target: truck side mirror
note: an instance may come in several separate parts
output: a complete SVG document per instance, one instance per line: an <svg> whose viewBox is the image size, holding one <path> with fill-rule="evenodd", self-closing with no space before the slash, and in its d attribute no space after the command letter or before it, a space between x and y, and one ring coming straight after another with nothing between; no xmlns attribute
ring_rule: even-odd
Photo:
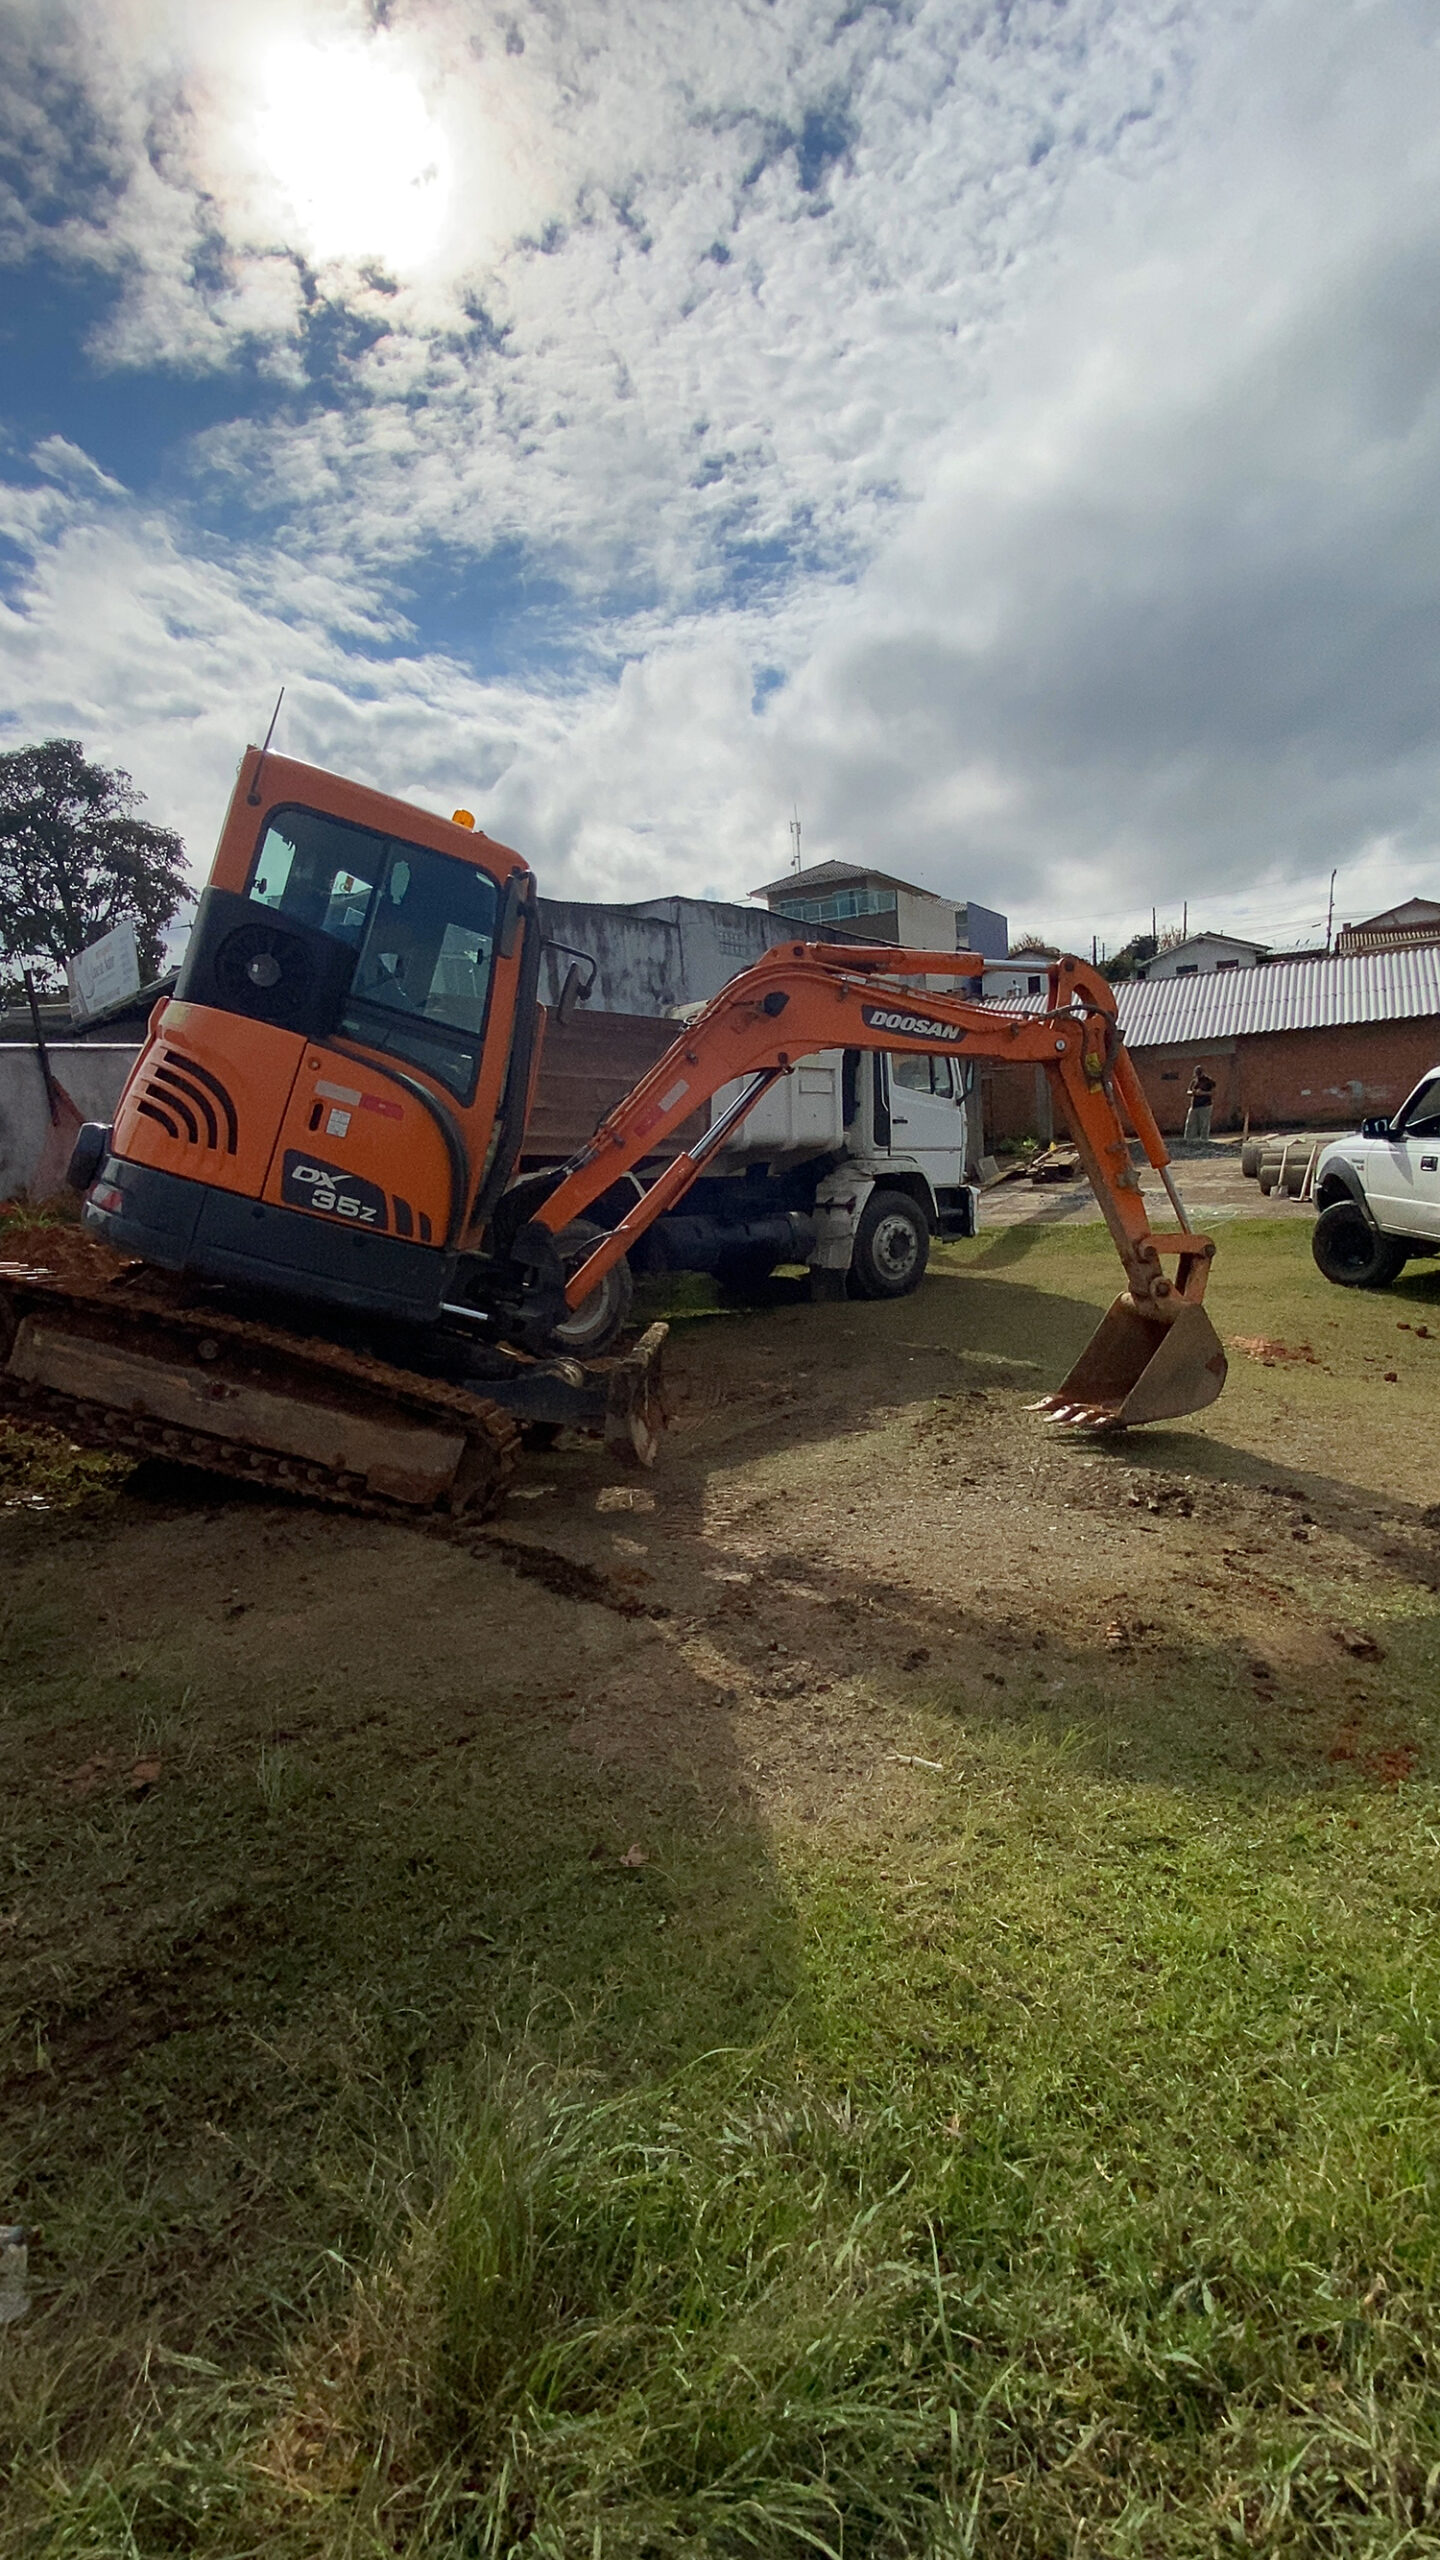
<svg viewBox="0 0 1440 2560"><path fill-rule="evenodd" d="M1372 1115L1362 1121L1360 1135L1366 1139L1385 1139L1392 1136L1392 1124L1386 1115Z"/></svg>

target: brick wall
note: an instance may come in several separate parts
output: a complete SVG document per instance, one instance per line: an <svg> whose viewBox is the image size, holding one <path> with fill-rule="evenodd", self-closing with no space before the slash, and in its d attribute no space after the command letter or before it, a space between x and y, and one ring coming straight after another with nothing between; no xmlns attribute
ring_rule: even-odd
<svg viewBox="0 0 1440 2560"><path fill-rule="evenodd" d="M1440 1065L1440 1016L1411 1022L1355 1026L1332 1030L1272 1033L1131 1052L1140 1079L1162 1130L1174 1136L1183 1129L1187 1089L1195 1065L1203 1063L1216 1085L1212 1127L1218 1132L1242 1127L1247 1109L1255 1132L1284 1127L1353 1129L1365 1115L1397 1108L1429 1068ZM1050 1136L1043 1070L997 1063L980 1067L986 1141Z"/></svg>
<svg viewBox="0 0 1440 2560"><path fill-rule="evenodd" d="M1363 1116L1397 1108L1428 1068L1440 1063L1440 1018L1426 1017L1418 1021L1251 1035L1222 1042L1132 1051L1140 1079L1163 1132L1179 1133L1186 1114L1186 1090L1195 1066L1203 1063L1216 1083L1213 1124L1217 1131L1241 1126L1248 1111L1252 1128L1354 1128Z"/></svg>
<svg viewBox="0 0 1440 2560"><path fill-rule="evenodd" d="M985 1151L993 1151L997 1143L1035 1136L1048 1141L1052 1134L1059 1134L1061 1123L1057 1115L1052 1129L1048 1083L1043 1069L1033 1065L996 1064L981 1063L979 1077Z"/></svg>

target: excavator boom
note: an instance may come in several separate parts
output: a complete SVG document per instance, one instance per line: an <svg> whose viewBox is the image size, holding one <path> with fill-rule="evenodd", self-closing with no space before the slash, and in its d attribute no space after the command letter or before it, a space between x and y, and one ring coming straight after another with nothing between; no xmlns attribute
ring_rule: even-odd
<svg viewBox="0 0 1440 2560"><path fill-rule="evenodd" d="M1061 1388L1042 1402L1057 1420L1101 1430L1202 1410L1220 1394L1226 1372L1224 1352L1202 1305L1214 1245L1192 1231L1170 1173L1170 1156L1119 1035L1112 991L1100 975L1072 957L1052 966L1047 1003L1036 1013L1009 1012L922 984L937 977L975 978L984 967L980 957L883 946L779 945L736 979L703 1009L596 1132L518 1240L517 1251L544 1274L551 1241L726 1084L747 1078L738 1100L652 1182L629 1213L564 1280L565 1304L577 1307L643 1232L676 1204L765 1090L804 1057L835 1048L945 1054L1040 1066L1068 1126L1120 1256L1127 1284ZM1178 1221L1176 1228L1152 1231L1125 1124L1127 1120L1164 1185Z"/></svg>

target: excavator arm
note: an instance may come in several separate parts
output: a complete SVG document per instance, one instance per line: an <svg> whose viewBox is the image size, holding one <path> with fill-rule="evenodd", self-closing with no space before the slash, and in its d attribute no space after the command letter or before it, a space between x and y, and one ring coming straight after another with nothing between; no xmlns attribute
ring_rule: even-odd
<svg viewBox="0 0 1440 2560"><path fill-rule="evenodd" d="M1192 1231L1171 1175L1168 1152L1119 1035L1113 993L1104 978L1075 957L1050 968L1048 1002L1037 1012L1008 1012L949 993L917 992L914 980L979 976L984 964L975 954L797 943L780 945L737 977L703 1009L599 1128L517 1240L516 1255L537 1273L536 1299L558 1294L554 1239L726 1085L743 1078L742 1091L688 1149L672 1158L625 1216L564 1279L564 1301L575 1308L646 1229L675 1206L768 1087L808 1055L837 1048L951 1055L1042 1066L1100 1204L1123 1266L1126 1286L1061 1388L1042 1402L1056 1419L1093 1428L1115 1428L1199 1410L1220 1394L1227 1364L1202 1303L1214 1245ZM1126 1130L1127 1121L1164 1186L1178 1221L1176 1229L1152 1230Z"/></svg>

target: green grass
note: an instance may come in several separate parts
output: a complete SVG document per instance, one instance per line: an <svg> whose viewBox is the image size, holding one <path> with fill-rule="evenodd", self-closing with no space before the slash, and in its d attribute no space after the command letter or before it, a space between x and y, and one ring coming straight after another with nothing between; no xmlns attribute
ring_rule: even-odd
<svg viewBox="0 0 1440 2560"><path fill-rule="evenodd" d="M1399 2553L1438 2547L1436 1832L1417 1806L1199 1814L1179 1796L1065 1788L1049 1755L1003 1768L1004 1796L938 1814L885 1883L853 1848L795 1860L790 1872L801 1961L763 2045L715 2053L629 2088L607 2025L516 2023L419 2094L356 2211L353 2265L297 2350L267 2376L158 2368L134 2404L135 2444L65 2484L40 2549L62 2552L582 2552Z"/></svg>
<svg viewBox="0 0 1440 2560"><path fill-rule="evenodd" d="M1440 2553L1440 1615L1432 1589L1364 1555L1322 1605L1384 1634L1380 1668L1336 1662L1287 1704L1323 1720L1363 1685L1376 1731L1404 1733L1415 1772L1398 1785L1258 1730L1224 1637L1170 1629L1163 1652L1100 1658L1059 1632L988 1697L938 1656L904 1691L915 1788L883 1822L775 1831L707 1804L684 1775L581 1757L544 1702L638 1658L683 1708L683 1669L659 1632L571 1609L466 1558L415 1554L414 1605L426 1648L406 1689L365 1614L381 1533L333 1531L356 1623L349 1645L317 1616L325 1679L287 1662L318 1593L306 1535L217 1510L214 1533L277 1638L232 1655L195 1570L183 1581L192 1617L134 1602L103 1632L76 1612L118 1535L141 1564L182 1534L123 1495L102 1510L13 1523L6 1670L12 1764L0 1913L14 2033L4 2119L19 2210L40 2223L35 2313L0 2338L9 2560L90 2556L598 2560L829 2552L845 2560L1218 2560L1234 2553L1381 2560ZM1396 1333L1436 1301L1431 1280L1376 1301L1325 1290L1303 1262L1304 1230L1228 1229L1214 1290L1221 1331L1311 1341L1328 1369L1238 1363L1213 1436L1172 1435L1195 1473L1299 1469L1418 1502L1436 1417L1425 1344ZM961 1247L945 1260L989 1307L987 1341L1018 1352L1038 1291L1103 1298L1113 1285L1107 1240L1084 1231ZM110 1735L117 1765L79 1798L55 1787ZM125 1755L161 1755L161 1783L133 1793ZM889 1711L895 1688L862 1650L859 1669ZM485 1637L504 1611L515 1625L509 1659ZM1400 1358L1408 1394L1371 1375Z"/></svg>

